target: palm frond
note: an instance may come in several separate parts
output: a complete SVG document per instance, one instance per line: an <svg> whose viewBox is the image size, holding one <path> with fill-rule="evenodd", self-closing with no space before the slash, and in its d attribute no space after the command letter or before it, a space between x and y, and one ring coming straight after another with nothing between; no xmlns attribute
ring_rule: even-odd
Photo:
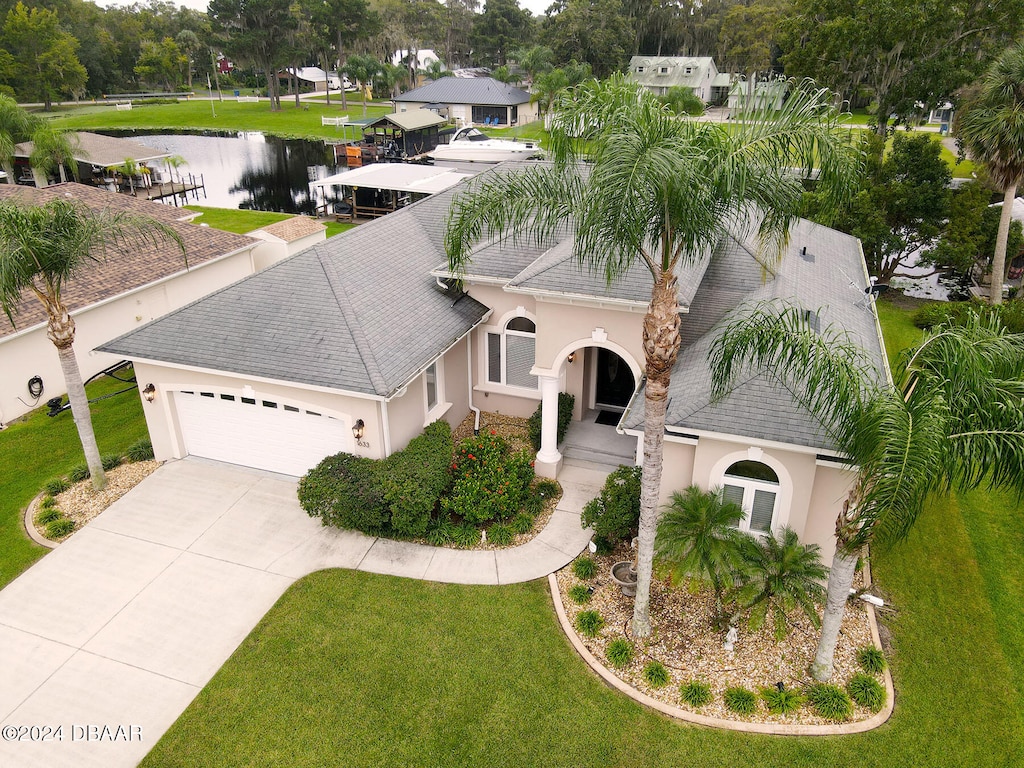
<svg viewBox="0 0 1024 768"><path fill-rule="evenodd" d="M719 400L729 392L742 371L750 369L762 371L775 381L786 386L808 411L814 414L829 434L844 450L851 451L848 436L875 392L873 369L859 346L843 332L830 328L817 331L812 327L808 310L782 301L767 301L745 308L734 314L713 344L709 356L712 372L713 396Z"/></svg>

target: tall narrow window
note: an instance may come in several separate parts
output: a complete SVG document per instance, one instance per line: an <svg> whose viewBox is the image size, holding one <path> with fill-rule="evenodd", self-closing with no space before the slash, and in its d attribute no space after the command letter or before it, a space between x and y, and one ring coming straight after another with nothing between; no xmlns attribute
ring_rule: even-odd
<svg viewBox="0 0 1024 768"><path fill-rule="evenodd" d="M426 404L428 412L434 409L439 403L438 387L437 364L436 362L428 367L424 374L424 378L426 390Z"/></svg>

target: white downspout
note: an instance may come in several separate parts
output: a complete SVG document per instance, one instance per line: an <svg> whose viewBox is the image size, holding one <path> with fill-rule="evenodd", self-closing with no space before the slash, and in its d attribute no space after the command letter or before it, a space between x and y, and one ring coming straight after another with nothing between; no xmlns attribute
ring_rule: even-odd
<svg viewBox="0 0 1024 768"><path fill-rule="evenodd" d="M466 336L467 348L467 362L468 384L467 394L470 410L475 414L474 425L474 435L478 437L480 429L481 410L473 405L473 374L472 357L473 333Z"/></svg>
<svg viewBox="0 0 1024 768"><path fill-rule="evenodd" d="M387 400L381 400L381 417L383 437L384 458L391 455L391 445L388 412L388 404Z"/></svg>

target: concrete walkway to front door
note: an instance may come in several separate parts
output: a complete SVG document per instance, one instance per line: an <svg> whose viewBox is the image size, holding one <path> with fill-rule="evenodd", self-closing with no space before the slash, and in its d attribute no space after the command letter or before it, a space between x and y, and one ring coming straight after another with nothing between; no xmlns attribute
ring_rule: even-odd
<svg viewBox="0 0 1024 768"><path fill-rule="evenodd" d="M380 539L323 527L299 508L294 479L202 460L186 459L165 465L0 592L0 659L4 660L0 695L0 766L103 767L136 766L285 590L298 578L320 569L338 567L442 582L498 585L537 579L564 566L585 548L592 533L580 527L582 505L599 493L604 474L569 466L559 476L564 493L548 525L534 540L517 548L489 551L459 551Z"/></svg>

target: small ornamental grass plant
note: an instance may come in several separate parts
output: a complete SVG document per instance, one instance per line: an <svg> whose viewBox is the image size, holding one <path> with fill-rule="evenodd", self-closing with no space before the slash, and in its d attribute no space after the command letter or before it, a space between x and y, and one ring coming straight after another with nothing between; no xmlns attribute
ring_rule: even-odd
<svg viewBox="0 0 1024 768"><path fill-rule="evenodd" d="M579 613L576 618L576 626L579 632L588 637L595 637L599 634L605 623L605 619L597 611L591 610L586 610Z"/></svg>
<svg viewBox="0 0 1024 768"><path fill-rule="evenodd" d="M587 556L580 556L574 562L572 568L574 575L582 580L588 580L593 578L597 572L597 564L593 559Z"/></svg>
<svg viewBox="0 0 1024 768"><path fill-rule="evenodd" d="M72 484L84 481L90 477L90 473L88 467L84 464L80 464L71 469L68 474L68 479Z"/></svg>
<svg viewBox="0 0 1024 768"><path fill-rule="evenodd" d="M46 482L44 487L44 491L51 496L56 496L70 488L71 484L64 478L54 478Z"/></svg>
<svg viewBox="0 0 1024 768"><path fill-rule="evenodd" d="M833 684L819 683L809 687L807 691L807 699L816 714L826 719L840 722L848 720L852 714L852 701L845 691Z"/></svg>
<svg viewBox="0 0 1024 768"><path fill-rule="evenodd" d="M738 686L726 688L723 697L724 703L729 710L741 715L751 715L756 711L757 705L757 699L754 693L746 688Z"/></svg>
<svg viewBox="0 0 1024 768"><path fill-rule="evenodd" d="M488 530L488 541L496 546L507 546L512 543L515 533L510 525L502 523L494 523Z"/></svg>
<svg viewBox="0 0 1024 768"><path fill-rule="evenodd" d="M857 660L863 670L868 673L877 675L882 673L886 667L886 661L883 652L878 648L871 646L859 648L857 654Z"/></svg>
<svg viewBox="0 0 1024 768"><path fill-rule="evenodd" d="M106 454L101 457L101 464L104 471L108 471L121 465L123 459L120 455L114 454Z"/></svg>
<svg viewBox="0 0 1024 768"><path fill-rule="evenodd" d="M126 452L126 456L129 461L134 462L145 461L154 459L154 453L151 441L147 438L143 438L129 446Z"/></svg>
<svg viewBox="0 0 1024 768"><path fill-rule="evenodd" d="M610 664L615 668L620 669L629 665L633 660L635 653L633 644L624 638L617 638L609 643L605 650L605 654Z"/></svg>
<svg viewBox="0 0 1024 768"><path fill-rule="evenodd" d="M75 522L62 516L47 523L45 528L47 537L53 539L59 539L73 532L75 528Z"/></svg>
<svg viewBox="0 0 1024 768"><path fill-rule="evenodd" d="M680 697L682 702L696 709L703 707L710 703L713 699L713 695L710 687L708 684L698 680L691 680L680 687Z"/></svg>
<svg viewBox="0 0 1024 768"><path fill-rule="evenodd" d="M481 531L474 526L468 523L464 523L454 527L451 541L458 546L464 548L470 548L475 546L481 541Z"/></svg>
<svg viewBox="0 0 1024 768"><path fill-rule="evenodd" d="M652 660L645 665L643 672L643 677L648 684L655 688L661 688L668 684L670 680L670 676L666 667L660 662L656 660Z"/></svg>
<svg viewBox="0 0 1024 768"><path fill-rule="evenodd" d="M581 584L578 584L571 587L568 591L569 598L575 603L579 605L583 605L589 602L592 597L592 590L586 586Z"/></svg>
<svg viewBox="0 0 1024 768"><path fill-rule="evenodd" d="M886 691L876 678L864 673L857 673L851 677L846 686L846 690L853 701L860 706L868 708L873 712L878 712L884 706L886 699Z"/></svg>
<svg viewBox="0 0 1024 768"><path fill-rule="evenodd" d="M35 515L34 520L37 525L45 526L52 522L61 518L63 513L57 507L47 507L43 506Z"/></svg>
<svg viewBox="0 0 1024 768"><path fill-rule="evenodd" d="M786 715L795 714L805 702L806 698L799 692L792 689L773 687L765 687L760 690L760 696L769 712L773 714Z"/></svg>

